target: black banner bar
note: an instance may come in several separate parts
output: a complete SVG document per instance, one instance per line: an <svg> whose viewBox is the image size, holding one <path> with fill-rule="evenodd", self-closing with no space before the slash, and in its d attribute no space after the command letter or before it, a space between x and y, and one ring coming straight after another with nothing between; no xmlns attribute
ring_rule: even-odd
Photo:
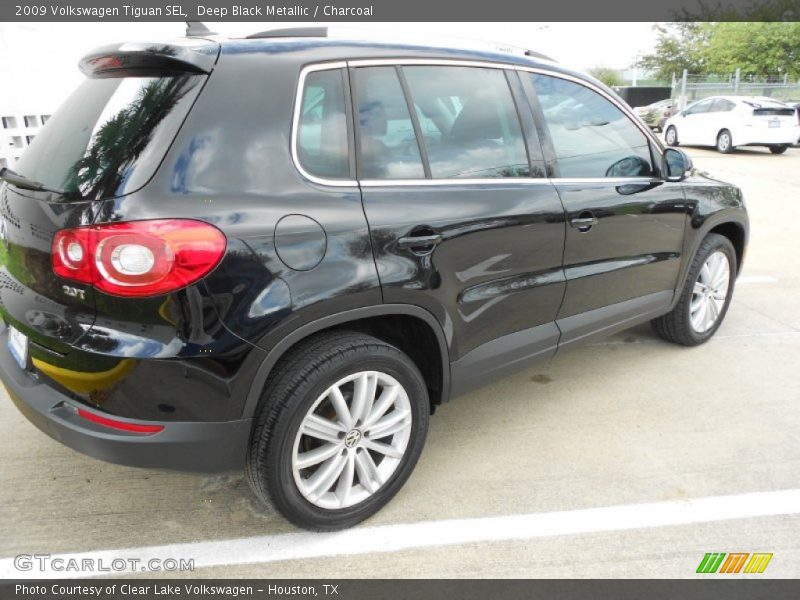
<svg viewBox="0 0 800 600"><path fill-rule="evenodd" d="M577 21L611 22L616 21L800 21L800 0L560 0L556 2L513 0L336 0L330 2L302 0L284 3L275 3L258 0L0 0L0 21L178 21L345 22L397 22L426 21L430 22Z"/></svg>
<svg viewBox="0 0 800 600"><path fill-rule="evenodd" d="M119 580L112 579L45 581L7 581L0 583L1 599L72 600L174 600L178 599L215 600L234 598L242 600L262 600L284 598L295 600L393 600L558 600L586 599L599 600L718 600L752 600L758 598L773 600L794 600L800 596L800 582L796 580L765 580L730 578L714 580L710 577L702 580L350 580L150 580L143 579Z"/></svg>

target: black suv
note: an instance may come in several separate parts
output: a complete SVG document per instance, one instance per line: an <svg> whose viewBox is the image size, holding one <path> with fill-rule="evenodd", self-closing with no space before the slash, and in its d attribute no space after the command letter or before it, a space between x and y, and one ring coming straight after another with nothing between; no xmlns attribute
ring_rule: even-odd
<svg viewBox="0 0 800 600"><path fill-rule="evenodd" d="M322 530L351 526L379 510L407 480L422 450L430 416L438 404L588 340L651 320L657 334L678 344L697 345L711 338L725 315L745 250L749 223L738 188L694 173L685 153L664 147L619 98L597 81L538 56L416 46L340 41L284 31L260 33L248 39L194 38L156 45L128 43L100 49L80 61L86 79L44 128L0 188L0 311L3 321L0 374L16 406L45 433L78 451L120 464L212 472L243 467L256 494L301 527Z"/></svg>

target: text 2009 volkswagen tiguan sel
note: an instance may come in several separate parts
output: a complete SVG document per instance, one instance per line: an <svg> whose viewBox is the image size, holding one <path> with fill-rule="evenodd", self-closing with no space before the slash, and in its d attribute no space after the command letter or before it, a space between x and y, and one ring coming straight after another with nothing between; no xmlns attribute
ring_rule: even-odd
<svg viewBox="0 0 800 600"><path fill-rule="evenodd" d="M300 527L322 530L351 526L381 509L409 478L424 444L430 413L443 402L590 339L650 320L661 337L688 346L710 339L725 317L748 240L748 221L739 189L695 173L685 153L664 147L616 96L597 81L536 56L358 42L269 31L248 39L194 38L159 45L127 43L101 49L80 61L86 79L47 124L17 164L4 172L0 200L0 310L3 320L0 374L15 404L37 426L72 449L126 465L211 472L243 467L256 494Z"/></svg>

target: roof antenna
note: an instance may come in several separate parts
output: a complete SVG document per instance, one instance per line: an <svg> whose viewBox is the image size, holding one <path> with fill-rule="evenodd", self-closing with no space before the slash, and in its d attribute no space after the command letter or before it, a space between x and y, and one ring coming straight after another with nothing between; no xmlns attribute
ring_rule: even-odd
<svg viewBox="0 0 800 600"><path fill-rule="evenodd" d="M201 22L194 22L186 21L187 26L186 29L186 37L201 37L213 35L216 35L216 33L210 30Z"/></svg>

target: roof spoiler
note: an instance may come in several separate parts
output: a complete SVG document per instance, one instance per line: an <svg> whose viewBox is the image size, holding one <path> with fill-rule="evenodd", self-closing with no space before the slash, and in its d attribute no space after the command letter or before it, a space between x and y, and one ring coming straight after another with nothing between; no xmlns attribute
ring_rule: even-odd
<svg viewBox="0 0 800 600"><path fill-rule="evenodd" d="M277 38L296 37L320 37L324 38L328 37L328 27L299 27L297 28L281 28L264 31L248 35L247 39Z"/></svg>
<svg viewBox="0 0 800 600"><path fill-rule="evenodd" d="M115 77L124 72L134 73L158 71L174 71L194 73L209 73L213 68L219 54L219 43L207 40L190 39L177 42L158 43L150 42L131 42L98 48L80 60L79 67L84 74L91 78Z"/></svg>
<svg viewBox="0 0 800 600"><path fill-rule="evenodd" d="M217 35L217 33L210 30L204 23L200 22L194 22L186 21L186 37L203 37L208 36Z"/></svg>

